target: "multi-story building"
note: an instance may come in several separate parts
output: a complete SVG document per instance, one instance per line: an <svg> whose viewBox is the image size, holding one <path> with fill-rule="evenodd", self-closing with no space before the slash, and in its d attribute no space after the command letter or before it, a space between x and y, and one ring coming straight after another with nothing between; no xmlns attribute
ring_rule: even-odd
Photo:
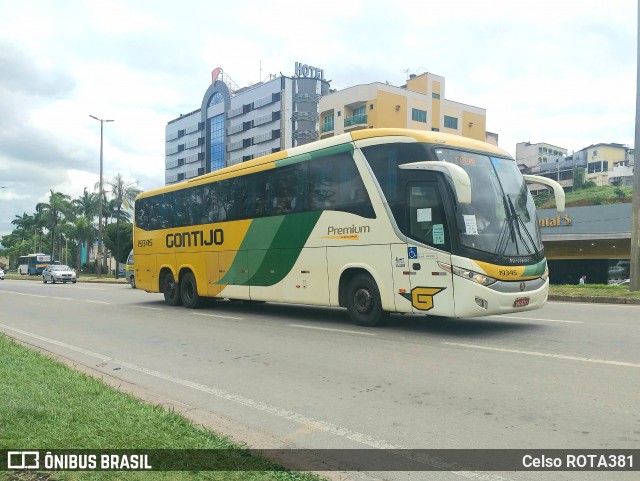
<svg viewBox="0 0 640 481"><path fill-rule="evenodd" d="M359 129L392 127L439 131L460 135L497 144L497 134L486 133L486 110L484 109L445 99L445 78L429 73L419 75L411 75L406 84L398 87L383 83L373 83L354 86L340 91L333 91L320 99L320 137L325 138Z"/></svg>
<svg viewBox="0 0 640 481"><path fill-rule="evenodd" d="M170 121L166 128L165 183L170 184L270 153L304 144L318 139L318 104L321 96L329 92L329 84L324 78L324 72L320 69L296 63L296 77L281 76L240 89L218 68L212 72L212 82L204 94L200 108Z"/></svg>
<svg viewBox="0 0 640 481"><path fill-rule="evenodd" d="M586 163L585 180L595 182L598 186L609 185L633 185L634 150L627 146L622 144L612 143L598 143L582 149L574 154L574 157L582 159Z"/></svg>
<svg viewBox="0 0 640 481"><path fill-rule="evenodd" d="M516 161L521 170L525 168L531 169L543 164L554 163L560 163L567 155L567 149L546 143L537 143L533 144L529 142L521 142L516 144Z"/></svg>
<svg viewBox="0 0 640 481"><path fill-rule="evenodd" d="M592 181L600 186L607 185L625 186L633 184L634 150L623 144L609 143L601 143L592 145L567 156L567 150L563 148L544 143L532 144L528 142L521 142L516 145L516 160L520 169L524 173L532 173L557 180L567 191L572 189L575 170L579 167L585 168L585 181ZM549 187L533 185L531 190L536 191L538 187L543 190Z"/></svg>

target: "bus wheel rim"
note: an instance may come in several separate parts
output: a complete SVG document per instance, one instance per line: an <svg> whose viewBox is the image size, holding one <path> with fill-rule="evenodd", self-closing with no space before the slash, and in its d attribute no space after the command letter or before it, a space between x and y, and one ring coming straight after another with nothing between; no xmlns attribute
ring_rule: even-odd
<svg viewBox="0 0 640 481"><path fill-rule="evenodd" d="M373 297L370 292L370 291L364 288L359 288L354 294L354 305L356 309L359 313L365 314L371 312L372 308L373 301Z"/></svg>

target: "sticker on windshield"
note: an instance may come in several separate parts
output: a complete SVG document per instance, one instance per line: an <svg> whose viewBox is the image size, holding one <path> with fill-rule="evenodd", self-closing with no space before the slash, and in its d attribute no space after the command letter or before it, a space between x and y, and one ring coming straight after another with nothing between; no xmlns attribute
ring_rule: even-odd
<svg viewBox="0 0 640 481"><path fill-rule="evenodd" d="M494 168L499 169L501 166L500 160L496 158L492 157L491 156L491 161L494 167Z"/></svg>
<svg viewBox="0 0 640 481"><path fill-rule="evenodd" d="M417 222L431 222L432 220L432 209L430 208L423 208L421 209L417 209Z"/></svg>
<svg viewBox="0 0 640 481"><path fill-rule="evenodd" d="M445 244L445 240L444 229L443 224L434 224L432 228L433 241L432 241L434 245L437 244L442 245L440 244Z"/></svg>
<svg viewBox="0 0 640 481"><path fill-rule="evenodd" d="M478 229L476 220L476 216L472 214L473 215L463 215L466 232L467 235L478 235Z"/></svg>

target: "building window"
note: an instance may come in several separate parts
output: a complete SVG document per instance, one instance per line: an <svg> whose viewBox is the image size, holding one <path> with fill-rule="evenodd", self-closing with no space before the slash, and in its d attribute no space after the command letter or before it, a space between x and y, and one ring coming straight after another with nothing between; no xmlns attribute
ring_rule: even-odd
<svg viewBox="0 0 640 481"><path fill-rule="evenodd" d="M321 130L322 132L326 132L333 131L334 129L334 115L335 114L331 113L324 116L323 119Z"/></svg>
<svg viewBox="0 0 640 481"><path fill-rule="evenodd" d="M427 112L423 110L412 108L412 120L425 123L427 122Z"/></svg>
<svg viewBox="0 0 640 481"><path fill-rule="evenodd" d="M439 93L432 93L432 98L435 99L439 99L441 98Z"/></svg>
<svg viewBox="0 0 640 481"><path fill-rule="evenodd" d="M438 128L433 127L431 130L435 132L439 132L441 130Z"/></svg>
<svg viewBox="0 0 640 481"><path fill-rule="evenodd" d="M215 92L211 98L210 98L208 106L214 105L220 103L222 103L224 101L224 97L223 96L220 92Z"/></svg>
<svg viewBox="0 0 640 481"><path fill-rule="evenodd" d="M454 117L446 116L445 114L444 119L444 126L445 128L456 129L458 128L458 119Z"/></svg>
<svg viewBox="0 0 640 481"><path fill-rule="evenodd" d="M208 120L210 123L210 171L218 170L224 167L224 138L225 140L224 114L220 114Z"/></svg>

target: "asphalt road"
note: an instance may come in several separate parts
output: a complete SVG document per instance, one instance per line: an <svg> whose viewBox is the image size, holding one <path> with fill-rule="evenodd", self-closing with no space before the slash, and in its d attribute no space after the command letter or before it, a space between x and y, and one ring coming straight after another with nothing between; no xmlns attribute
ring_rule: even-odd
<svg viewBox="0 0 640 481"><path fill-rule="evenodd" d="M345 310L272 304L249 305L224 301L198 311L166 306L161 295L110 284L44 285L40 282L0 281L0 332L127 383L194 414L198 420L209 419L208 427L245 439L252 447L359 448L423 449L442 448L603 449L637 449L640 445L640 306L550 302L543 310L505 316L459 320L393 315L389 326L370 330L351 324ZM419 472L350 474L351 478L489 480L640 479L637 472Z"/></svg>

